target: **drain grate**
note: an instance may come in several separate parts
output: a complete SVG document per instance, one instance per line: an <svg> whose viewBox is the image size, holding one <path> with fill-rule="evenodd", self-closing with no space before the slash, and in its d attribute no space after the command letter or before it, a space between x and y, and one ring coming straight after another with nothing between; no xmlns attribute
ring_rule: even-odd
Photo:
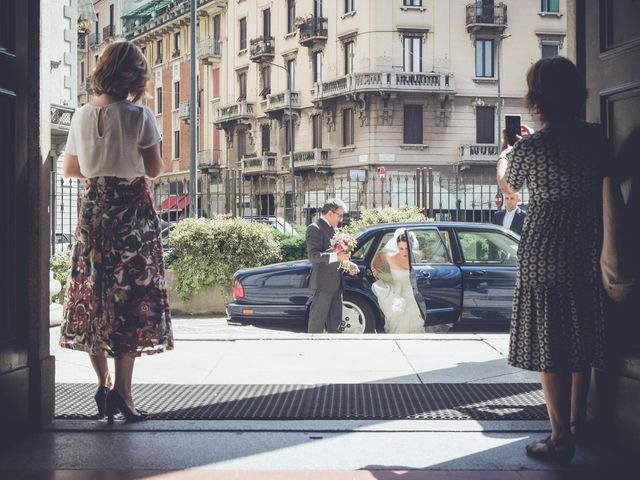
<svg viewBox="0 0 640 480"><path fill-rule="evenodd" d="M140 384L133 387L136 404L150 412L153 420L231 420L252 419L256 420L351 419L462 419L485 420L544 420L548 419L540 385L535 383L461 384L440 383L436 384L339 384L317 385L275 384L211 384L189 385L165 384ZM95 384L58 383L56 387L56 419L90 419L97 413L93 397Z"/></svg>

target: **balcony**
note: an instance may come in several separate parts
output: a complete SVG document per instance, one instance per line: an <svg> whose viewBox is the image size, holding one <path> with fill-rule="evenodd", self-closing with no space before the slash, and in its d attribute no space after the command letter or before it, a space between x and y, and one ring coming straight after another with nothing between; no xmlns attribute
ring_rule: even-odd
<svg viewBox="0 0 640 480"><path fill-rule="evenodd" d="M270 61L273 59L275 52L274 37L259 37L250 40L250 57L249 57L252 62L259 63L263 61Z"/></svg>
<svg viewBox="0 0 640 480"><path fill-rule="evenodd" d="M212 65L220 62L221 58L221 41L217 39L209 39L198 42L197 49L197 56L199 60L208 65Z"/></svg>
<svg viewBox="0 0 640 480"><path fill-rule="evenodd" d="M304 46L311 47L320 43L326 43L328 34L328 22L326 18L322 17L307 17L299 27L299 43Z"/></svg>
<svg viewBox="0 0 640 480"><path fill-rule="evenodd" d="M488 165L495 166L495 164L499 154L497 145L492 144L468 144L460 146L461 156L461 163L471 165Z"/></svg>
<svg viewBox="0 0 640 480"><path fill-rule="evenodd" d="M219 173L221 154L221 150L213 149L206 149L198 152L198 160L197 162L199 170L204 173L213 173L217 170Z"/></svg>
<svg viewBox="0 0 640 480"><path fill-rule="evenodd" d="M79 83L79 87L81 91L80 93L84 93L82 91L85 93L91 94L93 90L92 85L91 77L89 74L84 81Z"/></svg>
<svg viewBox="0 0 640 480"><path fill-rule="evenodd" d="M293 92L286 91L281 93L267 95L267 104L265 110L266 114L280 114L287 113L289 106L289 98L291 101L291 108L298 110L301 108L300 99L300 93L295 91Z"/></svg>
<svg viewBox="0 0 640 480"><path fill-rule="evenodd" d="M243 175L252 175L275 174L277 173L277 155L272 152L265 152L261 155L243 156L242 161L242 171Z"/></svg>
<svg viewBox="0 0 640 480"><path fill-rule="evenodd" d="M103 28L102 33L102 37L104 41L111 39L116 36L115 35L115 25L108 25L104 27Z"/></svg>
<svg viewBox="0 0 640 480"><path fill-rule="evenodd" d="M91 33L88 37L88 43L89 47L97 47L100 42L100 36L98 32L93 32L95 33Z"/></svg>
<svg viewBox="0 0 640 480"><path fill-rule="evenodd" d="M474 3L466 5L466 27L469 32L474 32L481 29L495 29L502 30L507 27L507 6L502 3L491 5L483 5Z"/></svg>
<svg viewBox="0 0 640 480"><path fill-rule="evenodd" d="M329 162L329 150L317 148L307 151L299 151L294 153L295 163L295 170L304 170L311 169L316 170L328 168ZM291 170L290 155L284 155L282 163L282 170Z"/></svg>
<svg viewBox="0 0 640 480"><path fill-rule="evenodd" d="M179 103L178 116L179 119L188 121L190 117L190 102L186 101L188 102L181 102Z"/></svg>
<svg viewBox="0 0 640 480"><path fill-rule="evenodd" d="M218 108L216 111L216 117L213 123L219 128L227 128L239 122L251 119L254 115L254 104L244 100L228 106Z"/></svg>
<svg viewBox="0 0 640 480"><path fill-rule="evenodd" d="M382 92L397 93L403 92L416 93L454 93L454 77L452 73L439 73L435 72L427 73L392 72L371 72L350 74L334 80L317 83L312 91L313 101L339 97L357 93L371 92L376 93Z"/></svg>
<svg viewBox="0 0 640 480"><path fill-rule="evenodd" d="M75 110L74 108L62 105L52 104L50 106L50 117L51 131L55 133L65 134L68 133L70 127L73 114Z"/></svg>

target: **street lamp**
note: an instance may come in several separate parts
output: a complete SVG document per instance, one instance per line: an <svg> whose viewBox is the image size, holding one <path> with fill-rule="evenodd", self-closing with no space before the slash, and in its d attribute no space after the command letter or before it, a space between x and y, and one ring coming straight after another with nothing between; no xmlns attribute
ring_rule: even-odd
<svg viewBox="0 0 640 480"><path fill-rule="evenodd" d="M501 87L501 71L500 67L501 63L501 46L502 40L511 36L510 34L500 34L498 37L496 56L497 56L497 93L498 103L497 107L498 125L498 134L497 149L499 154L502 141L502 129L501 114L502 110Z"/></svg>
<svg viewBox="0 0 640 480"><path fill-rule="evenodd" d="M290 68L268 61L263 60L258 63L271 65L284 70L287 75L287 87L286 92L288 96L288 107L289 125L288 132L290 152L289 150L290 158L291 184L292 192L292 212L291 217L292 223L295 223L296 217L296 202L295 198L296 193L295 176L295 150L293 138L293 127L292 104L291 73L289 69Z"/></svg>

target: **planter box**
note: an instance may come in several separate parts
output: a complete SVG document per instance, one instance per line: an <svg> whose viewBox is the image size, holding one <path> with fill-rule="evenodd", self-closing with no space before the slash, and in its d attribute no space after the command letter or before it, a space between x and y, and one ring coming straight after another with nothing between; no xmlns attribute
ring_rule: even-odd
<svg viewBox="0 0 640 480"><path fill-rule="evenodd" d="M186 301L182 300L174 288L176 284L176 273L170 269L166 271L166 276L169 306L172 314L195 315L218 314L225 314L226 301L221 290L216 287L205 287Z"/></svg>

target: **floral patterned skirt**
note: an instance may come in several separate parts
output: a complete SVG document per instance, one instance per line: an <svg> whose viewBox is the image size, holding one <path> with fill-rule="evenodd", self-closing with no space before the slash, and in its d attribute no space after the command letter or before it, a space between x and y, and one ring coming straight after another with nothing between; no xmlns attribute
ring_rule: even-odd
<svg viewBox="0 0 640 480"><path fill-rule="evenodd" d="M78 240L73 249L65 302L65 310L60 342L61 347L85 351L93 355L102 355L118 358L125 354L137 356L162 352L173 348L173 339L166 287L159 223L148 186L144 178L127 179L115 177L98 177L89 179L82 201L76 233Z"/></svg>

